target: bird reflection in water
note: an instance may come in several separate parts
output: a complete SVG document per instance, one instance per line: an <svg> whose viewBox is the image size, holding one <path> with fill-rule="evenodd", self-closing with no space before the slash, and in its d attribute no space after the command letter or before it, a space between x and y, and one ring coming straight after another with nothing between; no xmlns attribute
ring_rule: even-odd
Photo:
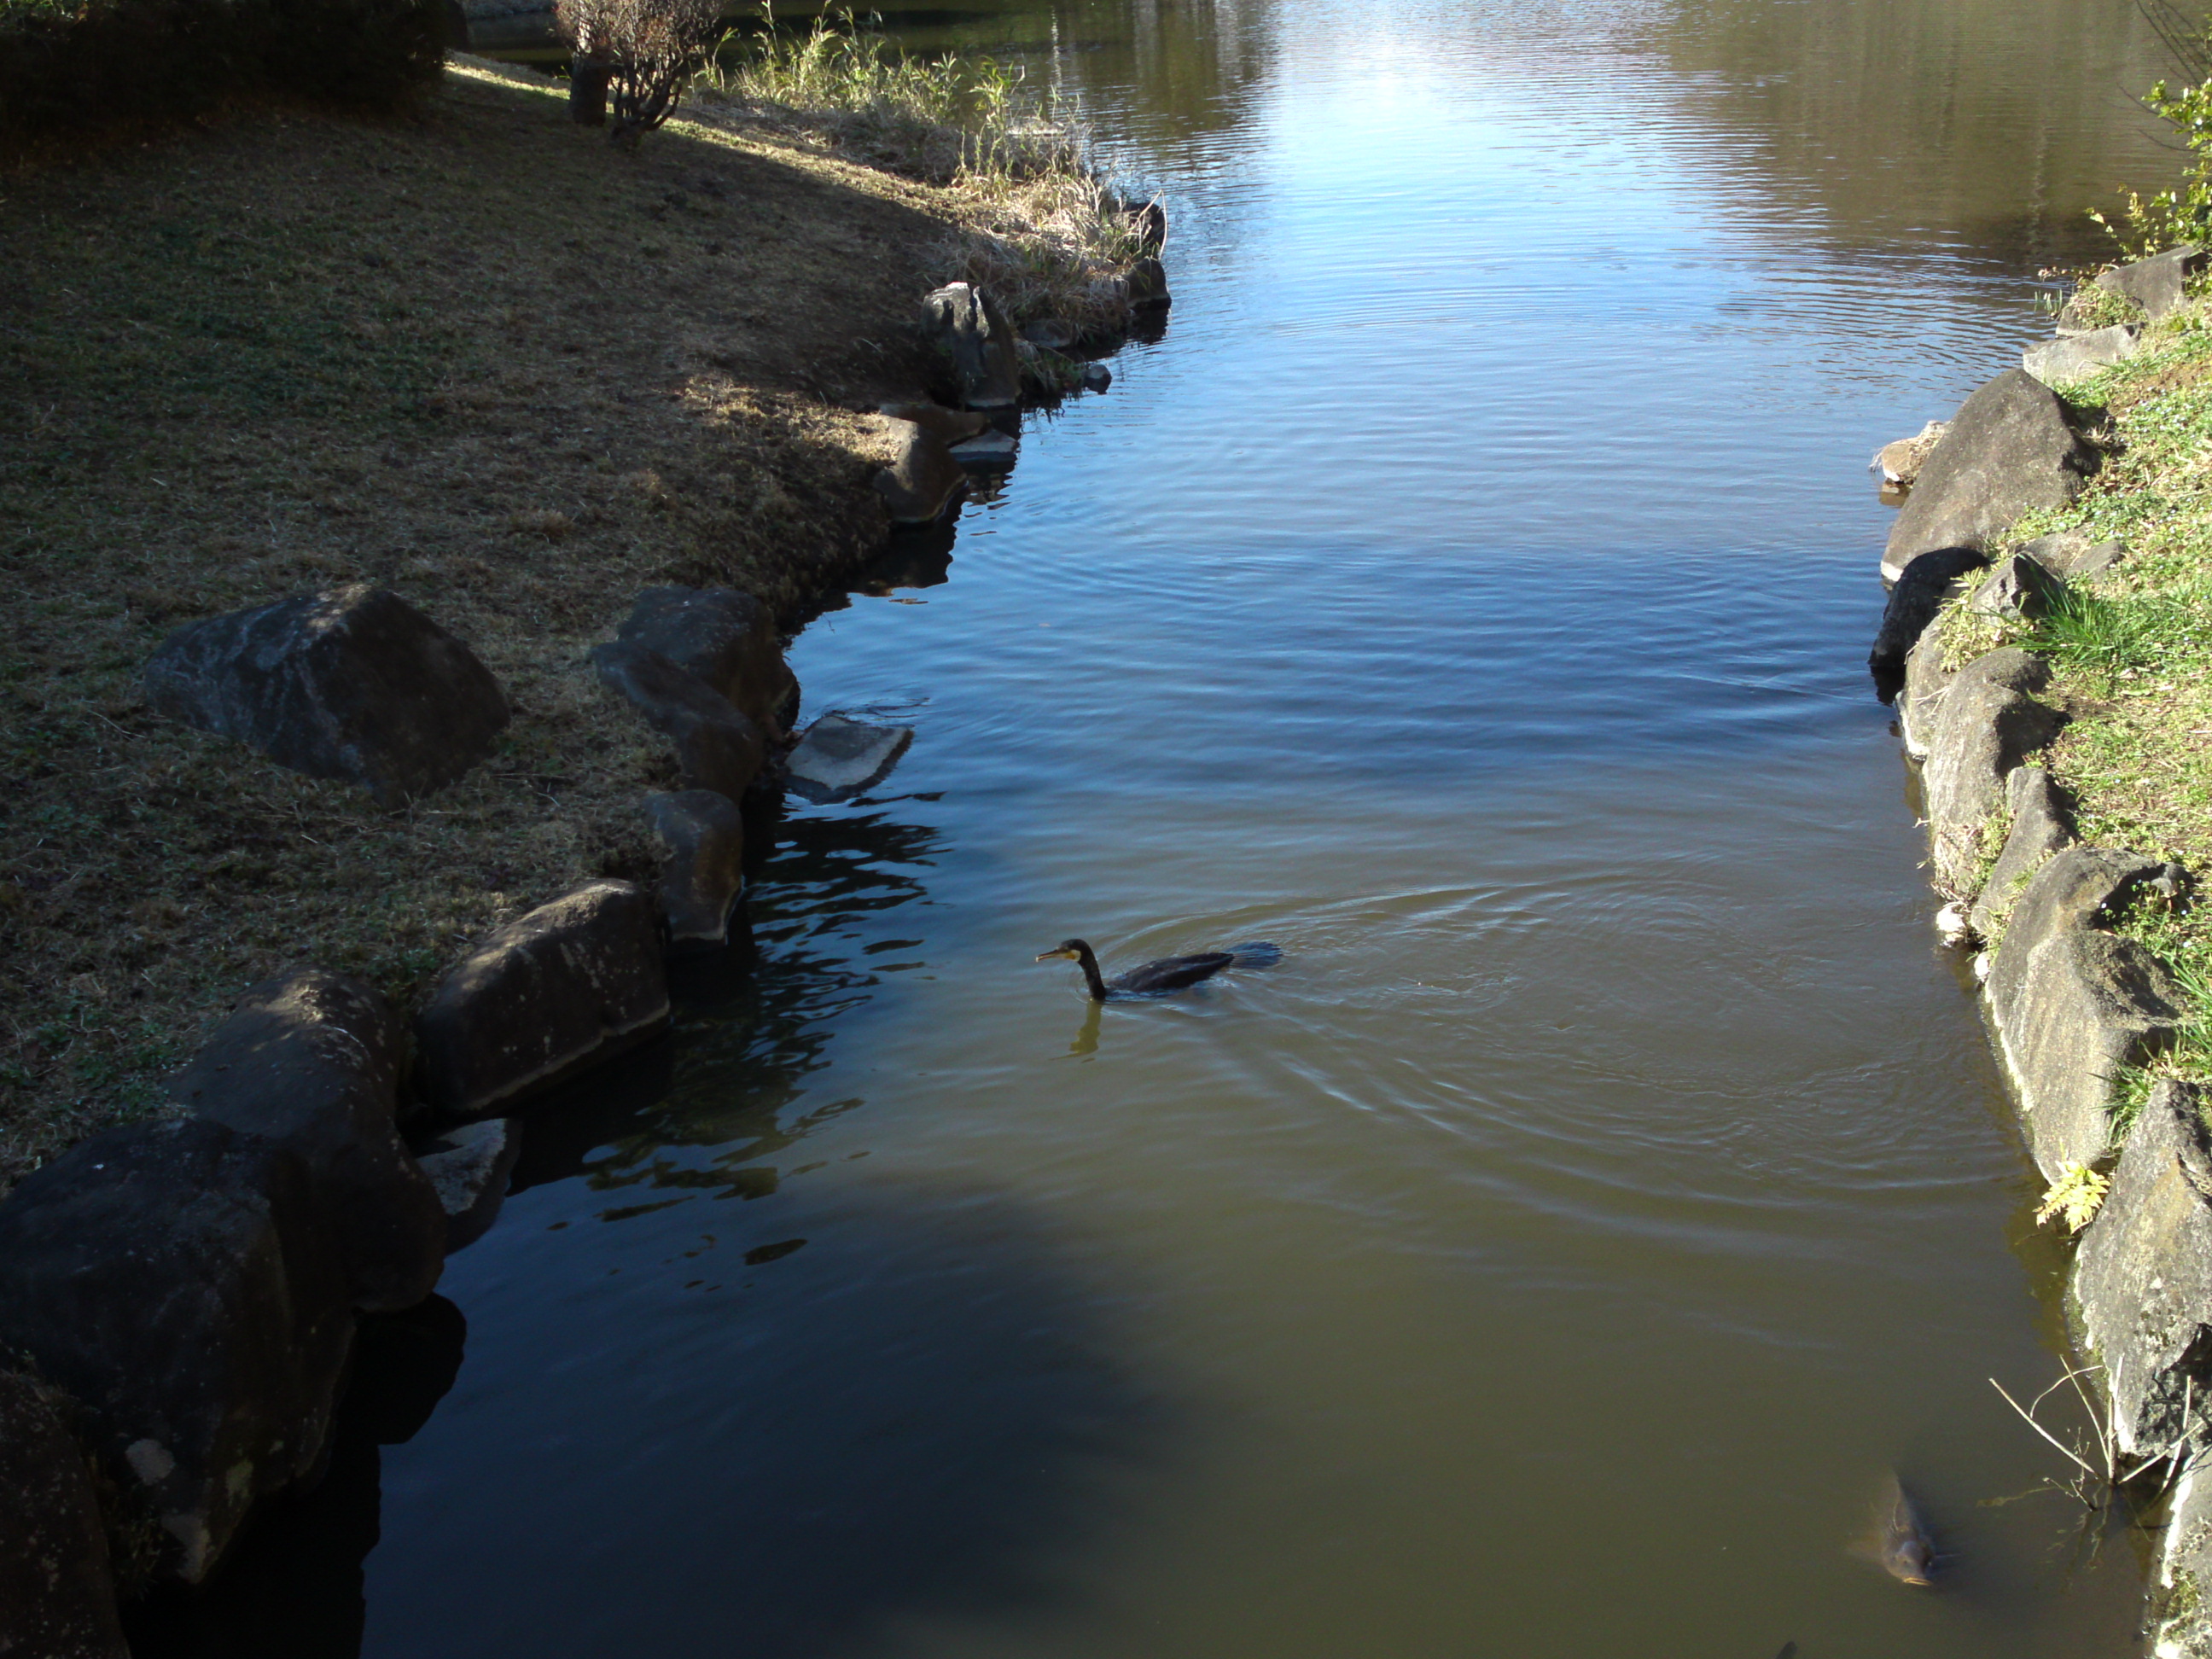
<svg viewBox="0 0 2212 1659"><path fill-rule="evenodd" d="M1090 1057L1097 1052L1102 1024L1102 1002L1088 1000L1083 1021L1068 1050L1070 1056Z"/></svg>

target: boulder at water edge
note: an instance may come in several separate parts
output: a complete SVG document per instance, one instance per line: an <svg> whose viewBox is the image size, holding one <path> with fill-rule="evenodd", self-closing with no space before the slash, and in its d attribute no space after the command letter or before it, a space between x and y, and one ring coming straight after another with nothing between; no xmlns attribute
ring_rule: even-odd
<svg viewBox="0 0 2212 1659"><path fill-rule="evenodd" d="M619 639L653 653L716 690L765 734L780 734L787 716L795 712L799 686L785 660L781 642L769 608L751 595L726 587L669 587L651 588L641 592L618 631Z"/></svg>
<svg viewBox="0 0 2212 1659"><path fill-rule="evenodd" d="M2099 465L2099 454L2073 428L2058 398L2023 370L2014 369L1996 378L1970 396L1926 462L1889 535L1881 569L1886 579L1896 580L1914 557L1946 547L1984 550L1991 539L2031 510L2059 507L2071 501Z"/></svg>
<svg viewBox="0 0 2212 1659"><path fill-rule="evenodd" d="M395 1123L397 1090L408 1040L404 1024L380 994L358 981L312 968L297 968L249 988L191 1063L167 1085L172 1097L203 1118L279 1141L301 1155L315 1178L324 1218L345 1261L353 1300L366 1311L409 1307L434 1289L442 1263L444 1221L431 1185L398 1136Z"/></svg>
<svg viewBox="0 0 2212 1659"><path fill-rule="evenodd" d="M118 1620L109 1553L90 1470L43 1389L27 1376L0 1370L0 1653L14 1659L130 1659Z"/></svg>
<svg viewBox="0 0 2212 1659"><path fill-rule="evenodd" d="M753 781L766 761L767 744L760 728L714 687L655 652L626 639L596 646L589 654L603 684L627 700L653 727L673 741L683 787L712 790L736 800Z"/></svg>
<svg viewBox="0 0 2212 1659"><path fill-rule="evenodd" d="M1876 682L1878 691L1886 698L1893 695L1907 658L1962 578L1988 564L1985 556L1975 549L1950 546L1917 555L1899 575L1889 593L1878 631L1869 657L1869 667Z"/></svg>
<svg viewBox="0 0 2212 1659"><path fill-rule="evenodd" d="M1141 309L1157 309L1167 307L1171 300L1164 266L1158 258L1148 257L1136 260L1125 278L1130 303Z"/></svg>
<svg viewBox="0 0 2212 1659"><path fill-rule="evenodd" d="M833 712L817 720L787 761L788 782L794 792L816 803L839 803L856 797L889 775L912 741L913 729L859 721Z"/></svg>
<svg viewBox="0 0 2212 1659"><path fill-rule="evenodd" d="M2128 1137L2105 1201L2082 1238L2069 1288L2087 1350L2100 1357L2119 1448L2137 1457L2161 1451L2184 1431L2184 1401L2197 1433L2212 1417L2212 1151L2203 1115L2206 1097L2197 1086L2169 1079L2156 1084Z"/></svg>
<svg viewBox="0 0 2212 1659"><path fill-rule="evenodd" d="M456 1119L486 1116L653 1036L666 1024L670 1012L657 905L642 889L627 881L594 881L490 933L440 983L416 1021L424 1091L438 1111Z"/></svg>
<svg viewBox="0 0 2212 1659"><path fill-rule="evenodd" d="M2061 722L2057 711L2036 701L2033 694L2049 685L2048 664L2023 651L2011 647L1988 653L1961 670L1945 693L1936 719L1922 780L1937 872L1942 884L1954 892L1967 893L1981 860L1983 829L2004 800L2006 776L2055 736Z"/></svg>
<svg viewBox="0 0 2212 1659"><path fill-rule="evenodd" d="M894 525L930 525L942 520L965 491L966 474L944 440L915 422L900 422L893 428L901 450L893 464L875 474L874 484Z"/></svg>
<svg viewBox="0 0 2212 1659"><path fill-rule="evenodd" d="M989 417L979 411L951 410L924 401L880 404L878 413L888 418L917 426L947 446L975 435L989 426Z"/></svg>
<svg viewBox="0 0 2212 1659"><path fill-rule="evenodd" d="M986 289L957 281L932 292L923 301L923 337L947 360L962 402L970 408L1008 407L1019 401L1020 377L1016 334Z"/></svg>
<svg viewBox="0 0 2212 1659"><path fill-rule="evenodd" d="M345 1264L312 1172L289 1147L204 1119L130 1125L94 1137L25 1178L0 1207L0 1350L19 1355L82 1407L80 1430L130 1504L144 1503L162 1529L164 1574L198 1583L216 1562L255 1502L317 1469L356 1325Z"/></svg>
<svg viewBox="0 0 2212 1659"><path fill-rule="evenodd" d="M450 1255L482 1237L496 1218L522 1146L518 1119L493 1118L454 1127L418 1146L418 1160L435 1194L442 1212L444 1254Z"/></svg>
<svg viewBox="0 0 2212 1659"><path fill-rule="evenodd" d="M2096 1161L2110 1140L2109 1110L2120 1071L2146 1060L2172 1041L2176 1017L2171 976L2140 945L2102 929L2142 889L2162 878L2166 866L2130 854L2074 845L2051 855L2020 889L1985 986L2004 1058L2017 1085L2035 1160L2046 1178L2056 1180L2069 1163Z"/></svg>
<svg viewBox="0 0 2212 1659"><path fill-rule="evenodd" d="M143 670L143 687L149 706L167 717L249 744L283 765L309 775L356 782L384 806L395 806L451 783L489 755L510 713L498 684L468 647L389 591L356 586L219 616L186 625L168 636Z"/></svg>
<svg viewBox="0 0 2212 1659"><path fill-rule="evenodd" d="M2206 259L2203 250L2193 245L2185 245L2160 254L2105 271L2095 279L2096 285L2130 301L2142 309L2154 322L2179 308L2184 301L2185 281L2204 270Z"/></svg>
<svg viewBox="0 0 2212 1659"><path fill-rule="evenodd" d="M727 943L729 914L743 890L744 825L740 811L725 797L707 790L648 793L643 804L665 859L657 895L672 947L713 947Z"/></svg>

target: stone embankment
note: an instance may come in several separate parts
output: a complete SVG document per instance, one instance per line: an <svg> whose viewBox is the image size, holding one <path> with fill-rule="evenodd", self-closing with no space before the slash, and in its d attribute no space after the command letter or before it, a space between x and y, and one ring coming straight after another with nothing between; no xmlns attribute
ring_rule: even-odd
<svg viewBox="0 0 2212 1659"><path fill-rule="evenodd" d="M122 1659L118 1598L156 1583L206 1581L260 1505L321 1476L365 1317L424 1305L450 1255L494 1224L532 1103L551 1088L659 1035L672 1020L668 958L726 947L742 896L747 825L773 821L773 796L787 787L812 800L849 800L890 771L914 734L830 712L797 732L799 690L768 607L727 586L650 588L590 659L611 702L633 708L672 748L678 784L638 802L662 859L655 879L591 881L480 938L410 1013L355 978L300 965L252 988L167 1090L169 1112L99 1133L29 1174L0 1205L0 1650L54 1659ZM406 808L482 765L511 714L507 694L466 644L392 591L356 583L188 623L167 637L142 673L149 704L173 720L237 740L281 767L357 786L381 805ZM1018 337L986 291L955 283L927 296L921 324L951 402L888 405L907 436L876 484L900 524L939 524L957 507L970 471L1007 465L1024 397L1107 380L1065 352L1109 345L1062 328L1048 346ZM1130 283L1132 313L1167 302L1156 258ZM1154 204L1137 224L1156 247L1165 224Z"/></svg>
<svg viewBox="0 0 2212 1659"><path fill-rule="evenodd" d="M2050 664L2014 645L1957 659L1956 639L1986 623L1997 637L2050 614L2072 588L2106 589L2129 560L2125 544L2073 531L2020 543L2008 532L2025 514L2067 506L2100 469L2111 441L2100 410L2073 405L2054 391L2135 351L2141 325L2083 326L2079 300L2059 317L2059 335L1971 395L1949 423L1883 451L1884 486L1909 491L1887 541L1881 572L1893 586L1869 664L1915 763L1946 942L1971 952L1986 1016L2015 1092L2033 1159L2052 1188L2110 1182L2080 1236L2067 1280L2068 1314L2081 1351L2104 1380L2117 1452L2130 1464L2166 1455L2175 1476L2164 1498L2149 1613L2154 1651L2166 1659L2212 1654L2212 1138L2199 1089L2168 1078L2127 1121L2123 1089L2173 1042L2186 1017L2180 989L2163 962L2116 926L2129 915L2188 903L2191 878L2182 866L2081 841L2065 794L2039 759L2069 720L2089 714L2056 693ZM2184 306L2184 284L2205 262L2187 247L2106 274L2098 282L2154 323ZM1955 632L1938 622L1948 606L1969 626Z"/></svg>

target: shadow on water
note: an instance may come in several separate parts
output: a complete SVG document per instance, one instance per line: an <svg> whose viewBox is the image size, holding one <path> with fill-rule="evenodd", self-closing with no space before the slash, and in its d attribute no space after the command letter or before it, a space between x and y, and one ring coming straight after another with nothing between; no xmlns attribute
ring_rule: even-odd
<svg viewBox="0 0 2212 1659"><path fill-rule="evenodd" d="M787 1200L774 1225L804 1233L729 1252L719 1280L678 1304L667 1284L701 1224L734 1233L745 1223L676 1206L776 1193L779 1159L860 1100L805 1101L834 1027L892 970L844 938L857 923L921 898L933 833L868 811L799 817L784 824L747 933L726 953L679 966L675 1033L533 1106L503 1223L447 1275L479 1322L467 1372L460 1365L468 1320L446 1297L365 1323L325 1477L260 1520L208 1586L157 1593L133 1610L131 1640L140 1659L352 1659L360 1655L726 1654L734 1643L758 1659L863 1651L892 1623L1041 1606L1053 1593L1042 1563L1081 1540L1090 1472L1158 1461L1175 1415L1113 1360L1098 1291L1059 1254L1046 1224L1018 1201L984 1188L868 1186L842 1194L832 1218ZM562 1188L652 1194L580 1219L613 1225L550 1235L527 1194L577 1210ZM382 1529L387 1509L419 1510L427 1488L435 1507L473 1517L460 1528ZM594 1301L613 1282L680 1311L656 1323ZM406 1503L389 1498L390 1447L411 1444ZM495 1401L500 1434L482 1433L483 1401ZM433 1419L459 1376L461 1398Z"/></svg>
<svg viewBox="0 0 2212 1659"><path fill-rule="evenodd" d="M414 1310L364 1319L356 1342L350 1379L333 1429L328 1467L318 1484L258 1516L224 1568L202 1591L161 1591L131 1610L126 1632L133 1654L204 1659L349 1659L361 1651L366 1617L362 1563L380 1540L382 1449L412 1440L450 1389L460 1367L466 1335L466 1319L453 1303L435 1294Z"/></svg>

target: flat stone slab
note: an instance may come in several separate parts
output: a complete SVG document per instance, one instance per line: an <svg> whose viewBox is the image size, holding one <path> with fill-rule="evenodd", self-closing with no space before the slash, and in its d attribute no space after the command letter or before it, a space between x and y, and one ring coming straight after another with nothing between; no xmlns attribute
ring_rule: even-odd
<svg viewBox="0 0 2212 1659"><path fill-rule="evenodd" d="M2021 366L2030 374L2047 386L2060 386L2085 378L2130 356L2136 347L2136 331L2123 325L2084 333L2062 336L2024 349Z"/></svg>
<svg viewBox="0 0 2212 1659"><path fill-rule="evenodd" d="M976 470L1003 471L1012 469L1017 459L1018 446L1017 439L1009 434L995 431L988 431L951 446L951 453L963 466Z"/></svg>
<svg viewBox="0 0 2212 1659"><path fill-rule="evenodd" d="M2106 270L2095 278L2096 286L2118 295L2140 307L2154 322L2178 308L2184 302L2185 281L2205 269L2206 259L2203 250L2194 245L2185 245L2148 258Z"/></svg>
<svg viewBox="0 0 2212 1659"><path fill-rule="evenodd" d="M417 1160L436 1195L445 1218L442 1254L450 1255L480 1239L495 1221L521 1148L520 1120L494 1117L451 1129L419 1148Z"/></svg>
<svg viewBox="0 0 2212 1659"><path fill-rule="evenodd" d="M882 781L893 769L913 740L913 728L862 722L834 712L815 721L787 762L787 778L792 790L816 804L831 804L850 799Z"/></svg>

